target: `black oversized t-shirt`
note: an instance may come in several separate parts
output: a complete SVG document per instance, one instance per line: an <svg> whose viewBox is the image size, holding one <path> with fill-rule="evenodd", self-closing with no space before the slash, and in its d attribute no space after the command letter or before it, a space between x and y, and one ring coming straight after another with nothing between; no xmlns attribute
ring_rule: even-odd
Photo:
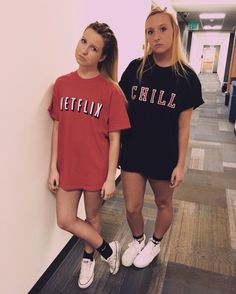
<svg viewBox="0 0 236 294"><path fill-rule="evenodd" d="M120 85L128 101L128 111L131 124L131 128L122 134L122 145L120 157L120 165L123 170L140 173L149 178L163 180L169 180L172 172L178 161L178 121L180 113L185 110L191 108L196 108L204 103L201 91L201 85L197 76L189 67L185 66L186 72L185 76L176 75L171 67L159 67L154 62L152 56L149 56L146 63L148 70L144 72L141 83L137 77L137 70L141 62L138 58L131 62L121 77Z"/></svg>

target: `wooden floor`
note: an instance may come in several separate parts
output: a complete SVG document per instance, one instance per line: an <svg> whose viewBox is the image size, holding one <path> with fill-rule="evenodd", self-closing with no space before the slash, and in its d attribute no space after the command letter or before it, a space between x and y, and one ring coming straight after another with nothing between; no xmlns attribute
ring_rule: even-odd
<svg viewBox="0 0 236 294"><path fill-rule="evenodd" d="M110 294L193 294L225 294L236 293L236 140L233 130L233 125L228 122L227 109L224 104L224 97L220 90L220 85L216 74L201 74L200 78L203 86L205 104L194 112L191 124L191 137L188 150L185 181L180 188L176 189L174 197L174 218L172 226L166 234L162 242L161 252L158 258L154 260L150 266L144 269L129 268L121 267L117 275L113 276L108 273L107 265L103 263L97 253L96 258L95 278L93 283L89 288L82 290L78 288L77 283L83 249L83 241L78 241L55 273L39 293L44 294L60 293L67 294L83 293ZM122 191L119 184L116 196L103 205L103 237L109 241L115 239L120 241L123 251L132 238L126 221ZM145 232L148 238L152 235L156 211L150 186L147 186L146 190L144 211L145 221Z"/></svg>

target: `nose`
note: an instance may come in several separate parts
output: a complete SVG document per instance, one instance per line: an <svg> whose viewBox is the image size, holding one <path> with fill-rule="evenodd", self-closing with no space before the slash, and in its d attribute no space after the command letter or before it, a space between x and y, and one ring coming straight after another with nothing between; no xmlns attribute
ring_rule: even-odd
<svg viewBox="0 0 236 294"><path fill-rule="evenodd" d="M154 39L155 41L159 41L160 40L160 36L159 32L155 32L154 35Z"/></svg>
<svg viewBox="0 0 236 294"><path fill-rule="evenodd" d="M82 53L83 55L87 55L88 53L88 46L85 45L82 49Z"/></svg>

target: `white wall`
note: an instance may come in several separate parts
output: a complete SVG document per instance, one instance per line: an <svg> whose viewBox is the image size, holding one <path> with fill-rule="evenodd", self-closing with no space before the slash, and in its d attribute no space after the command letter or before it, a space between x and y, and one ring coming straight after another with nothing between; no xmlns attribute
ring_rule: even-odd
<svg viewBox="0 0 236 294"><path fill-rule="evenodd" d="M119 51L119 78L123 71L127 66L132 59L142 56L143 55L142 47L144 43L144 26L145 20L150 10L151 4L149 0L139 1L131 0L123 2L123 1L100 0L99 5L95 5L93 0L80 0L83 4L83 8L85 12L81 23L84 28L87 24L96 20L108 23L114 32L116 36L118 41Z"/></svg>
<svg viewBox="0 0 236 294"><path fill-rule="evenodd" d="M215 45L220 45L220 49L218 65L217 72L221 83L223 82L226 63L228 48L230 34L226 32L219 33L217 32L193 32L190 56L190 63L197 73L199 73L201 69L201 56L203 52L203 46L206 45L214 46Z"/></svg>
<svg viewBox="0 0 236 294"><path fill-rule="evenodd" d="M221 45L220 49L220 53L219 56L217 72L221 83L223 83L224 79L225 70L226 66L227 56L229 44L230 33L225 33L222 37L219 43L219 45Z"/></svg>
<svg viewBox="0 0 236 294"><path fill-rule="evenodd" d="M74 50L84 26L97 19L108 22L116 33L120 46L120 74L132 59L142 54L143 32L144 21L150 6L149 1L128 1L124 4L117 1L100 0L98 5L94 0L50 0L32 1L28 0L16 1L8 0L1 5L0 17L1 49L0 61L1 67L0 78L1 92L0 123L1 143L0 147L1 177L1 211L0 215L1 231L0 253L1 251L0 293L15 294L27 293L30 289L69 240L71 235L57 228L55 217L55 197L48 191L46 186L50 154L50 139L52 122L47 113L51 92L51 87L57 76L75 70Z"/></svg>
<svg viewBox="0 0 236 294"><path fill-rule="evenodd" d="M152 0L151 3L154 7L157 6L161 8L162 9L167 8L168 11L172 13L174 14L172 15L176 15L176 11L173 7L171 2L173 1L170 0Z"/></svg>

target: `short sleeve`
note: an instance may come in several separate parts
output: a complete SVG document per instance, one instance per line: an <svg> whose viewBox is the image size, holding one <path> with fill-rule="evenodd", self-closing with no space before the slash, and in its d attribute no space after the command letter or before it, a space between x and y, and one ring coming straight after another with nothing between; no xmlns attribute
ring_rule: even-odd
<svg viewBox="0 0 236 294"><path fill-rule="evenodd" d="M125 98L122 92L118 86L113 88L115 89L112 91L110 103L109 113L108 130L109 132L121 130L130 128L130 124L126 108L126 105Z"/></svg>
<svg viewBox="0 0 236 294"><path fill-rule="evenodd" d="M186 90L184 94L182 108L181 106L181 111L191 108L195 109L204 103L204 101L202 97L202 91L201 84L198 77L197 76L192 70L188 76L187 75L187 80L185 79L186 86L185 84L185 86Z"/></svg>
<svg viewBox="0 0 236 294"><path fill-rule="evenodd" d="M140 63L140 60L138 59L134 59L136 60L131 61L123 73L120 80L119 85L124 93L128 101L130 96L129 90L130 92L130 82L131 84L133 80L136 79L136 74L138 67Z"/></svg>
<svg viewBox="0 0 236 294"><path fill-rule="evenodd" d="M60 103L59 98L60 100L58 93L58 82L56 81L53 87L53 90L52 97L50 105L48 109L50 115L52 119L59 121L60 111Z"/></svg>

